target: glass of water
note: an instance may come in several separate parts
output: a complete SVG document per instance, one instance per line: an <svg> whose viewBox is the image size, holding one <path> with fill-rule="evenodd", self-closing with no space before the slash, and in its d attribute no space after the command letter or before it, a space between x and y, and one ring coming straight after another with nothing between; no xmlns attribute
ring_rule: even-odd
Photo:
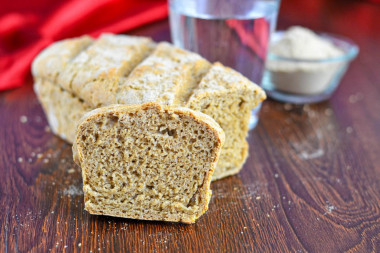
<svg viewBox="0 0 380 253"><path fill-rule="evenodd" d="M169 0L170 10L170 23L172 40L175 45L181 48L196 52L212 62L218 61L238 71L255 83L261 84L262 79L265 67L265 63L270 34L275 30L276 22L279 8L280 0ZM260 105L252 111L250 126L251 130L257 124L258 118L258 112L261 106Z"/></svg>

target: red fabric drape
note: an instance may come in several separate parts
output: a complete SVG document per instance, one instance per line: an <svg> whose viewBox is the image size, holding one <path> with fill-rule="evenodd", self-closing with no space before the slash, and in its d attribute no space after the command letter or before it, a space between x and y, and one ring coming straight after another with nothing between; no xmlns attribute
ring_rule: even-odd
<svg viewBox="0 0 380 253"><path fill-rule="evenodd" d="M168 14L167 5L165 0L68 0L64 1L58 0L0 0L0 91L21 86L25 83L25 79L30 73L30 65L34 57L44 48L55 41L67 38L88 34L95 37L104 32L120 33L153 21L165 18Z"/></svg>

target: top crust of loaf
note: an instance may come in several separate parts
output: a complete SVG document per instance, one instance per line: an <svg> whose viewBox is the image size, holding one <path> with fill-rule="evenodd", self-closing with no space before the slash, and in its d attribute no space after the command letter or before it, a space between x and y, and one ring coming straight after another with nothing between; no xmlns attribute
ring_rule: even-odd
<svg viewBox="0 0 380 253"><path fill-rule="evenodd" d="M103 106L116 103L116 94L121 84L130 73L154 48L155 44L150 38L134 36L102 34L96 41L87 36L61 41L53 44L42 52L34 61L32 65L32 71L35 78L47 79L50 81L59 85L67 91L82 99L88 104L93 107Z"/></svg>
<svg viewBox="0 0 380 253"><path fill-rule="evenodd" d="M247 101L246 102L253 104L252 107L256 106L259 103L266 99L266 95L264 91L257 85L253 83L248 79L238 72L228 67L223 66L221 63L217 62L212 65L212 66L208 73L204 76L196 90L195 89L186 106L191 108L195 108L200 105L199 101L212 95L215 96L219 96L229 94L240 93Z"/></svg>
<svg viewBox="0 0 380 253"><path fill-rule="evenodd" d="M255 94L258 103L265 99L265 94L262 89L234 70L217 63L212 64L197 54L177 48L166 42L155 44L150 38L123 35L103 34L96 41L87 36L56 42L41 52L32 63L32 72L35 79L46 79L60 86L94 108L114 104L141 104L149 102L156 102L168 106L189 106L194 100L198 100L212 93L240 92L244 94Z"/></svg>
<svg viewBox="0 0 380 253"><path fill-rule="evenodd" d="M205 74L209 68L211 64L206 60L197 54L177 48L166 42L160 42L157 46L150 56L149 56L135 68L125 81L121 86L117 95L117 103L122 104L141 104L149 102L158 102L166 106L181 105L182 102L180 97L186 90L196 86L201 76Z"/></svg>
<svg viewBox="0 0 380 253"><path fill-rule="evenodd" d="M92 44L94 40L88 36L84 36L72 39L68 39L56 42L46 48L36 57L32 63L31 69L32 73L35 78L39 77L47 79L54 83L55 83L59 74L63 72L63 71L72 59L82 51Z"/></svg>

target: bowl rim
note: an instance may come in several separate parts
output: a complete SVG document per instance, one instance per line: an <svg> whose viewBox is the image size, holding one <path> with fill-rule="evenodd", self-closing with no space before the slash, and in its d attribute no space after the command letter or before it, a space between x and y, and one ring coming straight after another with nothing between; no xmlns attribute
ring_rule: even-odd
<svg viewBox="0 0 380 253"><path fill-rule="evenodd" d="M345 50L344 54L340 56L323 59L306 59L294 58L279 56L273 53L269 52L268 51L267 60L281 61L296 62L301 63L299 62L316 63L323 63L338 62L349 61L353 60L357 56L359 52L359 48L357 44L350 39L346 37L329 33L321 32L317 34L330 41L332 40L338 41L348 46L348 50ZM275 35L283 36L281 35L286 31L284 30L274 31ZM270 37L273 38L273 35Z"/></svg>

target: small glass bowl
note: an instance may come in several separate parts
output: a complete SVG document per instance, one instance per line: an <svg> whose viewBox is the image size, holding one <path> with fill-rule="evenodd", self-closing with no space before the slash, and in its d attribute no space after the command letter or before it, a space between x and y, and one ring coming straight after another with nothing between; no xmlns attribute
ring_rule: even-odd
<svg viewBox="0 0 380 253"><path fill-rule="evenodd" d="M351 61L357 56L359 49L357 45L349 39L339 36L323 33L318 35L328 40L344 52L344 54L338 57L331 58L320 60L310 60L281 57L268 52L266 68L263 78L262 85L268 96L279 101L296 104L316 103L328 99L337 88ZM284 31L279 31L272 34L271 43L275 42L282 38Z"/></svg>

